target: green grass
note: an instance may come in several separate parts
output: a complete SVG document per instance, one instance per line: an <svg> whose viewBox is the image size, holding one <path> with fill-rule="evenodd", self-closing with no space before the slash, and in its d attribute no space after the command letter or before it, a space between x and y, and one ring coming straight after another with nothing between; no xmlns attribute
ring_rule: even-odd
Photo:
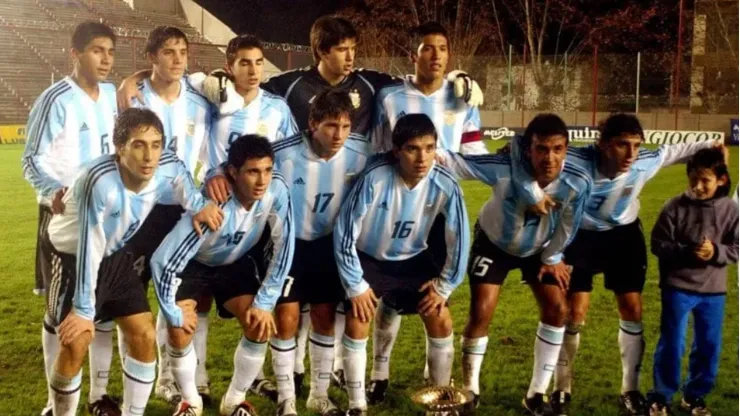
<svg viewBox="0 0 740 416"><path fill-rule="evenodd" d="M2 145L0 149L0 219L4 236L0 241L0 345L0 415L35 415L45 403L46 393L40 337L43 300L32 295L37 207L31 188L23 179L19 163L22 150L21 145ZM481 376L482 396L481 415L521 415L520 401L529 384L533 357L532 346L538 318L537 308L528 288L519 284L518 272L507 279L489 334L490 340ZM621 365L617 342L617 314L613 294L603 289L602 279L597 278L590 311L577 358L572 415L618 415L617 401L621 380ZM381 406L370 408L373 415L399 415L418 414L408 395L420 387L424 356L424 334L419 318L405 317L391 365L392 384L387 401ZM707 400L716 415L738 415L738 312L737 269L734 265L729 272L730 279L720 371L716 387ZM227 388L231 373L233 352L240 335L237 323L212 317L208 348L208 364L215 397L220 398ZM666 168L644 188L641 198L641 217L648 234L665 200L682 192L686 184L683 166ZM648 279L644 293L644 319L647 347L643 367L641 390L646 391L652 387L652 355L658 338L660 309L656 258L650 256ZM472 227L484 202L490 196L490 190L480 183L466 182L463 186ZM456 334L460 334L466 321L470 290L466 282L454 294L451 300ZM114 395L121 395L121 376L119 362L115 357L109 390ZM146 415L161 416L172 414L172 410L163 402L152 398ZM262 415L274 414L274 404L261 399L253 399ZM453 377L461 384L459 345L456 338L456 356ZM733 147L731 172L737 172L738 150ZM333 388L332 395L346 405L346 395ZM206 415L217 415L217 406L206 410ZM83 385L89 384L86 371ZM304 399L298 403L303 410ZM503 142L494 142L492 148Z"/></svg>

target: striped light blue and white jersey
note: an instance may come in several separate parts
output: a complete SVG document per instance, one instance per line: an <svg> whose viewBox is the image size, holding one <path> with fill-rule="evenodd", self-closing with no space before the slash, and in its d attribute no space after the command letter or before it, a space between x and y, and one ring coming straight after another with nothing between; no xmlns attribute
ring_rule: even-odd
<svg viewBox="0 0 740 416"><path fill-rule="evenodd" d="M367 159L367 148L365 140L349 137L342 148L329 160L321 159L313 150L310 143L311 139L310 132L306 132L274 143L275 157L275 168L280 171L289 185L293 204L293 215L296 226L296 238L309 241L331 234L340 208L353 183L353 179L364 169Z"/></svg>
<svg viewBox="0 0 740 416"><path fill-rule="evenodd" d="M102 155L114 153L113 136L114 123L117 116L116 89L112 83L99 82L99 96L95 101L68 76L46 89L35 102L31 110L27 126L27 139L22 160L23 175L37 193L38 203L50 206L54 191L65 187L69 187L86 163Z"/></svg>
<svg viewBox="0 0 740 416"><path fill-rule="evenodd" d="M390 153L368 164L367 168L361 173L342 206L334 230L334 244L338 269L342 283L350 298L364 293L370 286L363 278L363 272L358 255L359 250L380 261L399 261L408 259L427 249L427 239L435 218L441 214L445 219L445 234L447 257L439 279L434 280L435 292L447 299L454 289L462 282L466 267L470 238L467 214L461 190L455 178L442 166L434 165L429 174L412 189L408 188L399 173L398 164Z"/></svg>
<svg viewBox="0 0 740 416"><path fill-rule="evenodd" d="M205 161L206 143L209 139L213 115L216 109L183 78L180 82L180 93L177 99L171 103L165 103L152 88L150 79L145 79L138 83L138 87L144 98L144 104L135 99L132 100L132 106L149 109L158 115L163 125L165 146L179 157L185 164L190 174L194 176L198 161Z"/></svg>
<svg viewBox="0 0 740 416"><path fill-rule="evenodd" d="M258 243L267 224L271 227L272 253L268 267L260 288L254 299L254 306L265 311L272 311L279 297L292 262L295 241L290 194L288 186L281 174L275 172L266 193L248 210L233 196L221 205L224 215L223 223L218 231L212 232L205 227L203 237L198 237L192 226L192 215L185 215L163 241L154 254L151 261L151 268L157 296L164 315L168 322L175 327L181 327L183 323L182 311L176 304L176 291L182 280L177 277L183 271L191 259L205 265L214 267L232 264L241 258Z"/></svg>
<svg viewBox="0 0 740 416"><path fill-rule="evenodd" d="M628 171L611 179L603 175L598 167L600 157L598 148L594 145L582 147L568 147L567 160L586 171L593 181L593 186L585 208L581 229L604 231L619 226L633 223L638 217L640 206L639 196L645 184L658 173L661 168L678 163L684 163L699 150L712 147L715 142L705 141L696 143L669 145L664 145L655 150L641 149L636 160ZM529 204L541 200L542 191L534 180L526 176L517 181L523 185L522 193ZM518 154L520 146L517 141L513 141L512 155L518 161L522 160Z"/></svg>
<svg viewBox="0 0 740 416"><path fill-rule="evenodd" d="M372 145L375 152L384 152L392 149L392 131L398 119L407 114L425 113L433 122L438 134L438 147L442 149L465 154L484 154L489 153L481 140L480 127L480 114L478 108L469 105L455 96L454 84L444 80L440 89L430 95L426 95L417 89L410 78L405 78L402 84L388 86L380 90L376 97L375 116L371 138Z"/></svg>
<svg viewBox="0 0 740 416"><path fill-rule="evenodd" d="M562 253L574 237L583 215L583 210L592 186L591 178L585 170L566 160L557 179L546 186L543 190L558 204L558 208L551 210L549 215L541 216L527 212L528 203L520 195L512 177L512 163L509 155L474 155L468 156L447 152L445 163L459 179L477 179L493 187L493 194L482 207L479 218L480 226L492 243L507 253L519 257L526 257L541 252L541 261L546 264L558 264L562 259Z"/></svg>
<svg viewBox="0 0 740 416"><path fill-rule="evenodd" d="M244 134L257 134L266 138L272 142L295 135L299 132L295 121L286 102L283 98L260 89L257 97L246 106L234 113L228 114L221 113L214 116L213 126L211 130L210 139L207 146L207 163L206 168L210 170L227 160L228 150L232 142Z"/></svg>
<svg viewBox="0 0 740 416"><path fill-rule="evenodd" d="M48 230L51 242L58 251L69 254L77 255L76 282L73 306L77 314L92 320L95 314L95 290L101 261L123 247L130 238L138 231L156 203L179 204L189 212L196 213L205 207L207 201L198 191L184 164L171 151L162 154L154 175L145 188L137 193L127 189L122 181L115 155L102 156L88 165L64 196L65 213L52 216Z"/></svg>

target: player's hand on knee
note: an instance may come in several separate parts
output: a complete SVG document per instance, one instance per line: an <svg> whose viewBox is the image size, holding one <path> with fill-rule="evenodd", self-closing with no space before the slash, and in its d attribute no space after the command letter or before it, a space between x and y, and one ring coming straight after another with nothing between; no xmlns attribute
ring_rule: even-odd
<svg viewBox="0 0 740 416"><path fill-rule="evenodd" d="M257 341L265 341L277 333L277 328L272 313L255 307L251 307L246 311L245 322L251 333L256 334Z"/></svg>
<svg viewBox="0 0 740 416"><path fill-rule="evenodd" d="M74 342L78 337L86 332L90 332L91 337L94 336L94 322L77 314L74 312L70 312L59 327L59 340L63 345L67 346Z"/></svg>
<svg viewBox="0 0 740 416"><path fill-rule="evenodd" d="M531 213L542 216L544 215L548 215L551 210L552 209L556 208L558 204L548 195L544 194L543 198L535 204L529 206L528 209Z"/></svg>
<svg viewBox="0 0 740 416"><path fill-rule="evenodd" d="M198 319L197 314L194 309L184 309L182 311L183 321L181 329L182 329L188 334L193 334L197 326Z"/></svg>
<svg viewBox="0 0 740 416"><path fill-rule="evenodd" d="M202 236L202 230L199 224L204 224L212 231L217 231L220 227L223 221L223 212L219 206L211 202L206 205L203 209L193 216L192 223L197 235Z"/></svg>
<svg viewBox="0 0 740 416"><path fill-rule="evenodd" d="M561 290L565 291L566 293L569 287L570 275L572 268L561 261L561 262L552 265L544 264L541 267L537 277L539 281L542 281L542 278L547 274L551 275L556 281Z"/></svg>
<svg viewBox="0 0 740 416"><path fill-rule="evenodd" d="M231 192L231 185L225 175L216 175L207 181L206 188L207 194L210 199L214 200L219 203L224 203L228 198Z"/></svg>
<svg viewBox="0 0 740 416"><path fill-rule="evenodd" d="M431 280L424 283L419 290L419 292L426 292L426 295L422 298L417 307L419 313L424 316L428 316L434 314L440 316L446 301L445 298L438 294L434 287L434 280Z"/></svg>
<svg viewBox="0 0 740 416"><path fill-rule="evenodd" d="M357 296L351 298L353 316L358 319L363 323L370 322L375 313L375 310L378 304L378 300L372 289L368 288L369 289Z"/></svg>
<svg viewBox="0 0 740 416"><path fill-rule="evenodd" d="M57 214L63 214L65 210L65 205L63 201L62 201L65 194L68 188L64 187L54 192L51 206L52 214L56 215Z"/></svg>

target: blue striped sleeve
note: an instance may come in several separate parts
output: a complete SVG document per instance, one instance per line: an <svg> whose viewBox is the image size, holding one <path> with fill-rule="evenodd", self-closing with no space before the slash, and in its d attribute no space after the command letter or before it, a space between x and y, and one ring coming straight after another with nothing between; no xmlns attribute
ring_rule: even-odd
<svg viewBox="0 0 740 416"><path fill-rule="evenodd" d="M465 155L445 150L438 150L437 154L440 155L443 160L442 164L451 171L454 176L458 179L477 179L493 187L501 178L507 178L511 176L511 162L508 155Z"/></svg>
<svg viewBox="0 0 740 416"><path fill-rule="evenodd" d="M524 157L521 149L520 136L516 136L510 141L511 145L512 175L512 182L516 191L526 205L532 205L537 203L546 195L533 177L526 169L532 165Z"/></svg>
<svg viewBox="0 0 740 416"><path fill-rule="evenodd" d="M279 138L285 138L293 136L299 133L299 129L290 109L285 101L281 100L280 102L281 118L281 123L279 129Z"/></svg>
<svg viewBox="0 0 740 416"><path fill-rule="evenodd" d="M459 186L453 182L453 189L443 205L443 213L445 217L445 236L447 251L447 258L441 273L441 279L435 281L435 289L443 298L448 298L456 287L463 281L467 264L470 241L470 233L467 212Z"/></svg>
<svg viewBox="0 0 740 416"><path fill-rule="evenodd" d="M392 150L391 135L391 128L384 104L385 98L387 95L381 90L377 95L375 102L375 109L370 132L370 140L372 147L372 151L375 153L380 153Z"/></svg>
<svg viewBox="0 0 740 416"><path fill-rule="evenodd" d="M183 323L182 311L176 304L176 292L180 282L179 276L188 263L196 254L204 239L199 238L192 225L192 215L186 213L180 220L159 246L153 255L150 262L155 291L162 312L169 324L174 327L181 327ZM203 226L203 231L207 233L207 228Z"/></svg>
<svg viewBox="0 0 740 416"><path fill-rule="evenodd" d="M272 311L279 297L291 266L294 252L295 236L295 228L293 222L291 201L289 189L281 175L275 173L272 186L275 190L275 198L267 220L271 227L272 251L271 261L267 269L265 278L254 300L254 307L267 311Z"/></svg>
<svg viewBox="0 0 740 416"><path fill-rule="evenodd" d="M162 169L161 176L162 180L167 181L162 188L162 192L158 201L166 204L173 202L177 203L190 213L197 213L207 206L208 201L199 190L185 164L170 152L163 154L160 160L160 165L158 169Z"/></svg>
<svg viewBox="0 0 740 416"><path fill-rule="evenodd" d="M76 314L92 321L95 316L95 293L100 265L105 255L106 245L106 235L103 226L103 214L106 208L104 193L105 184L99 183L102 177L117 170L114 160L106 159L105 161L97 164L77 180L72 191L77 204L78 214L79 234L76 264L76 282L73 300L73 307Z"/></svg>
<svg viewBox="0 0 740 416"><path fill-rule="evenodd" d="M576 194L570 199L568 204L564 206L557 225L548 245L544 249L541 255L541 261L545 264L553 265L560 263L563 259L563 253L565 249L573 240L578 230L592 186L592 180L587 176L583 170L570 168L567 165L561 175L567 174L576 176L576 180L572 182L579 184L571 191Z"/></svg>

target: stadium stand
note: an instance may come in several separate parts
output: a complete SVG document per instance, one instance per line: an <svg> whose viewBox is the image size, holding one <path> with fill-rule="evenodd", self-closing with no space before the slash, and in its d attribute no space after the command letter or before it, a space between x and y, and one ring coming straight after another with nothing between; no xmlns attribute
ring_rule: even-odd
<svg viewBox="0 0 740 416"><path fill-rule="evenodd" d="M70 73L72 68L69 53L71 32L76 25L86 20L101 21L111 26L120 37L117 46L115 65L110 77L111 81L118 82L125 76L149 66L144 55L145 42L149 31L160 24L178 27L186 33L192 43L189 67L191 71L207 71L224 66L224 56L221 50L206 39L184 19L178 16L133 9L121 0L3 0L0 4L0 124L25 124L30 107L41 92L53 82Z"/></svg>

